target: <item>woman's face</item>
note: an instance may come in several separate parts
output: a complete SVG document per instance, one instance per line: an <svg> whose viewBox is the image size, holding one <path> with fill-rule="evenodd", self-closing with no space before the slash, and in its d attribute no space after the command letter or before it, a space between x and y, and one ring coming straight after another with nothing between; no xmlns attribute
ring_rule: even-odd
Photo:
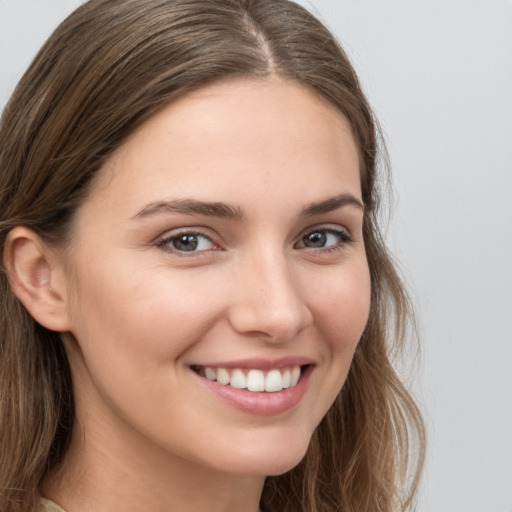
<svg viewBox="0 0 512 512"><path fill-rule="evenodd" d="M144 447L170 460L187 462L222 472L255 475L278 474L291 468L303 458L312 434L343 385L358 341L369 317L370 281L362 233L363 206L361 202L358 153L348 122L336 109L297 83L274 79L266 81L234 81L205 87L169 105L138 129L102 169L90 195L77 213L73 241L64 253L71 334L65 336L74 378L79 420L104 442L105 450Z"/></svg>

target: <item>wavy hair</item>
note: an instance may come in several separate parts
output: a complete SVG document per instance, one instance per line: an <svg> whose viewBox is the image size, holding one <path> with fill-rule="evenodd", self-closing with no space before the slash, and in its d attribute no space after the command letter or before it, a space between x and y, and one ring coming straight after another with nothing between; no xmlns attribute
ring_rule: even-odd
<svg viewBox="0 0 512 512"><path fill-rule="evenodd" d="M72 234L71 221L87 194L91 179L134 130L170 101L212 82L240 77L259 79L274 74L300 83L326 99L349 120L360 153L362 197L365 204L364 237L371 277L371 308L368 324L357 349L345 386L315 432L303 462L285 474L267 478L260 503L269 512L392 512L412 510L424 453L424 427L418 409L390 363L391 354L402 349L411 307L378 229L379 191L386 179L385 168L379 165L380 141L374 117L349 60L331 33L305 9L287 0L90 0L75 11L56 30L34 59L4 110L0 122L0 252L4 251L7 233L18 224L29 227L51 244L65 244ZM74 423L73 387L69 365L59 334L37 324L14 295L3 262L0 266L0 506L1 512L24 512L36 510L40 481L64 458Z"/></svg>

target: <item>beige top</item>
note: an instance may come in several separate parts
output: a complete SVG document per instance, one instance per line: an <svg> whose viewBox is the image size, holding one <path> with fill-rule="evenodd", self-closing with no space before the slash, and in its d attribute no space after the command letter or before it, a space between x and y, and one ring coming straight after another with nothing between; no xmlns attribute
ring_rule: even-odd
<svg viewBox="0 0 512 512"><path fill-rule="evenodd" d="M53 502L49 500L42 498L40 501L42 506L41 511L42 512L65 512L62 508Z"/></svg>

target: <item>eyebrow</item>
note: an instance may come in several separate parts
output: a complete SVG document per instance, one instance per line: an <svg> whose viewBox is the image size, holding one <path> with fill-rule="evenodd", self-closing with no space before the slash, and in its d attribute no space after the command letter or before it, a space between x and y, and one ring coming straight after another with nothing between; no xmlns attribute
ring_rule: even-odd
<svg viewBox="0 0 512 512"><path fill-rule="evenodd" d="M241 208L220 202L208 202L189 199L176 199L178 200L158 201L152 202L147 205L133 217L137 219L152 216L164 212L183 214L208 216L225 218L233 220L242 220L244 216Z"/></svg>
<svg viewBox="0 0 512 512"><path fill-rule="evenodd" d="M240 207L221 202L210 202L191 199L175 199L150 202L132 218L135 219L142 219L165 212L181 214L196 215L224 218L231 220L242 220L246 217ZM302 217L309 217L330 212L339 208L347 206L352 206L364 211L364 206L361 201L351 194L345 193L327 199L322 201L312 203L303 208L300 215Z"/></svg>
<svg viewBox="0 0 512 512"><path fill-rule="evenodd" d="M327 199L325 200L313 203L305 207L302 211L303 218L330 212L339 208L346 206L352 206L364 212L365 209L363 203L353 195L348 193L344 193Z"/></svg>

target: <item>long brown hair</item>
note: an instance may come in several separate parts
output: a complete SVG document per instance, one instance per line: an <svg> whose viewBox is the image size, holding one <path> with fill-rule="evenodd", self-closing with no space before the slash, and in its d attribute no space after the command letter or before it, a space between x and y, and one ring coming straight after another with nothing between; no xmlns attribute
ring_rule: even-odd
<svg viewBox="0 0 512 512"><path fill-rule="evenodd" d="M0 126L0 249L3 253L8 232L17 225L26 225L50 243L65 244L71 234L72 216L86 196L91 178L131 133L166 103L193 89L218 80L240 77L260 78L274 74L297 81L328 99L349 120L361 155L362 196L366 206L364 234L372 285L370 319L355 354L346 384L314 434L307 455L299 465L284 475L268 478L262 496L262 508L275 512L386 511L411 510L423 459L424 429L417 407L391 366L390 353L400 348L405 337L409 306L405 293L382 240L377 223L379 199L378 133L373 115L346 55L326 28L307 11L287 0L91 0L79 8L57 28L27 71L4 110ZM0 511L5 512L35 511L40 481L64 457L74 422L73 390L69 366L59 335L36 324L12 292L5 268L0 266Z"/></svg>

